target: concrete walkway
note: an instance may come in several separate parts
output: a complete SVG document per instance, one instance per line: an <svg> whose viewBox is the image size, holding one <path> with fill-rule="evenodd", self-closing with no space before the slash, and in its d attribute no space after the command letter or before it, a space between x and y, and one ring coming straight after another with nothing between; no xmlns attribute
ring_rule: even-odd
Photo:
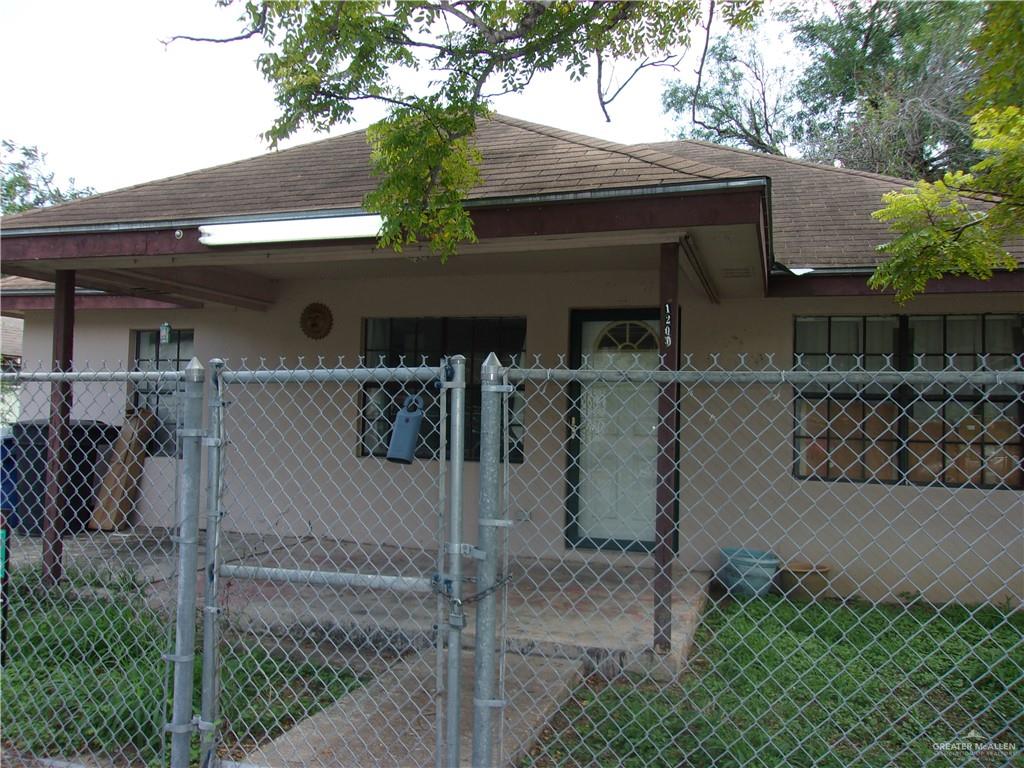
<svg viewBox="0 0 1024 768"><path fill-rule="evenodd" d="M435 745L434 654L425 651L403 659L369 685L343 698L339 703L301 722L281 737L247 754L241 762L272 768L304 768L311 766L364 768L368 766L433 766ZM507 702L501 732L501 764L513 763L525 754L560 701L565 699L579 679L580 662L514 655L509 655L506 665ZM473 655L463 654L462 675L467 684L461 699L461 722L460 765L470 766L471 749Z"/></svg>

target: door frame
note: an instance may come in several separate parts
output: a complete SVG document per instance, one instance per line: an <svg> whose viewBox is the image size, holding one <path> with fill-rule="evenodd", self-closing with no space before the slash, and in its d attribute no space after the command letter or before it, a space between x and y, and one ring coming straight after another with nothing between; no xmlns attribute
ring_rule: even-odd
<svg viewBox="0 0 1024 768"><path fill-rule="evenodd" d="M579 506L580 468L579 464L580 444L579 429L574 430L572 424L581 424L582 418L580 401L581 386L579 381L570 381L568 388L568 400L565 424L567 449L566 458L566 476L564 542L567 549L580 549L650 553L654 551L656 540L640 541L625 539L594 538L580 535L578 522ZM661 316L658 307L639 307L633 308L570 310L569 360L571 369L578 370L582 362L582 327L585 322L627 320L654 321L660 328ZM676 525L672 543L674 552L678 550L678 525Z"/></svg>

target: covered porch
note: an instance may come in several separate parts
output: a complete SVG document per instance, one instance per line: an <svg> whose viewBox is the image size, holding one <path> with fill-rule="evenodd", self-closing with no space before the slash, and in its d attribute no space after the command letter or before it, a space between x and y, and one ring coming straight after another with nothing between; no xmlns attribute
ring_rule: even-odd
<svg viewBox="0 0 1024 768"><path fill-rule="evenodd" d="M666 674L678 672L688 653L711 573L676 569L673 585L673 653L667 659L650 654L654 600L650 585L655 569L513 557L509 560L506 611L502 626L505 649L510 654L585 662L587 670L614 676L617 672L663 666ZM435 647L437 595L383 589L283 583L262 579L223 578L220 589L225 626L235 638L248 637L283 652L303 648L317 658L345 657L349 663L371 666ZM98 578L133 580L149 605L170 617L175 607L177 550L168 530L153 528L122 533L86 532L64 539L64 564L71 586L83 600L104 596ZM224 531L221 538L223 564L382 576L431 577L436 571L436 551L370 545L300 537L285 537ZM12 570L35 570L41 563L41 550L36 539L14 535L10 548ZM475 606L472 584L467 585L465 648L475 644ZM200 595L204 581L201 571L196 571ZM205 543L200 543L200 563L204 558Z"/></svg>
<svg viewBox="0 0 1024 768"><path fill-rule="evenodd" d="M293 234L282 242L271 235L208 244L208 229L246 224L316 224L332 218L361 218L357 210L221 217L118 227L84 225L76 232L35 231L4 238L5 270L54 282L51 339L54 369L69 370L80 360L134 359L131 339L106 335L165 324L192 331L196 357L276 362L283 357L355 363L366 353L365 320L374 317L522 317L526 323L525 356L565 360L570 313L577 308L640 308L659 317L658 366L677 368L681 349L681 301L717 302L723 299L766 295L769 268L763 179L699 180L614 191L543 194L475 202L470 206L479 240L442 265L417 245L400 254L378 251L372 236L307 239ZM654 595L652 623L638 622L619 606L614 588L593 609L631 618L621 627L603 619L608 635L622 641L608 646L601 637L580 640L577 646L628 655L635 646L673 653L685 644L672 643L675 602L689 606L689 598L674 599L675 451L676 418L671 391L657 405L660 423L655 533L658 542L647 559L656 588L633 592L633 610L642 610L635 594ZM43 568L50 582L58 580L63 566L58 507L62 461L58 448L65 443L74 395L68 383L54 384L48 502L43 519ZM331 333L319 336L301 325L304 311L315 303L332 308ZM536 633L549 621L529 616L535 601L522 597L521 644L540 643ZM250 520L242 513L231 522L240 530L259 533L262 511L257 505ZM566 584L549 578L543 582L551 593L542 603L557 616L554 593ZM104 292L109 306L99 307L93 294L76 296L76 286ZM167 492L168 468L163 467L164 486L142 491L152 497ZM171 519L136 520L147 526L171 526ZM560 533L544 549L561 549ZM548 510L553 521L562 515L561 508ZM471 509L466 528L476 529ZM566 642L579 633L566 627ZM128 313L100 314L115 307ZM81 332L84 317L91 332Z"/></svg>

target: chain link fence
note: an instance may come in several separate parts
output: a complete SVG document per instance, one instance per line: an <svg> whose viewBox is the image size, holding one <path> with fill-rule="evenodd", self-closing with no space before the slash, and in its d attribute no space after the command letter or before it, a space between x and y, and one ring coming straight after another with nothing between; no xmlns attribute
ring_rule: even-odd
<svg viewBox="0 0 1024 768"><path fill-rule="evenodd" d="M38 370L3 375L3 391L11 396L3 439L4 590L2 704L3 762L7 765L32 765L45 758L108 764L144 764L160 759L170 704L169 666L162 656L172 649L173 632L169 617L175 601L176 553L167 533L175 526L179 448L174 430L159 432L160 421L175 422L182 375L176 372L97 371L54 374ZM143 392L162 391L159 413L139 403Z"/></svg>
<svg viewBox="0 0 1024 768"><path fill-rule="evenodd" d="M521 704L523 717L543 712L544 726L533 743L512 743L502 759L525 765L944 765L1016 763L1024 753L1024 530L1021 361L1002 361L1006 370L964 371L962 360L941 370L836 370L841 360L814 361L822 369L685 368L678 372L638 370L657 365L642 354L618 351L595 355L578 369L510 369L507 408L525 459L507 464L506 492L511 561L503 642L507 669L533 669L515 685L541 691ZM577 663L575 676L553 686L554 669L565 658ZM535 660L541 636L547 661Z"/></svg>
<svg viewBox="0 0 1024 768"><path fill-rule="evenodd" d="M153 377L168 388L160 419L174 443L116 451L143 410L136 392L154 381L125 373L20 376L21 422L43 419L42 435L62 430L69 447L80 421L110 424L86 439L96 455L82 529L63 531L62 578L55 587L45 577L42 539L14 533L3 689L4 760L110 764L381 765L577 766L1002 765L1024 761L1024 360L1014 359L905 370L815 360L816 370L683 365L683 371L658 371L658 356L619 341L575 367L510 367L489 357L468 408L465 364L458 358L418 367L211 367ZM126 513L110 530L98 524L102 486L122 454L142 465L138 479L121 481ZM50 408L56 382L73 386L73 408L58 425Z"/></svg>

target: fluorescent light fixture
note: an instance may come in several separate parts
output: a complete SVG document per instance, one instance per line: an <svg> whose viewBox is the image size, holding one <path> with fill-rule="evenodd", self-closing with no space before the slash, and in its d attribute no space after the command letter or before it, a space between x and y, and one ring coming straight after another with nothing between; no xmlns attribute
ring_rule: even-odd
<svg viewBox="0 0 1024 768"><path fill-rule="evenodd" d="M789 268L791 273L796 276L802 276L810 273L814 271L814 268Z"/></svg>
<svg viewBox="0 0 1024 768"><path fill-rule="evenodd" d="M336 240L377 237L382 226L382 218L377 215L348 216L204 225L199 227L201 244L208 246L240 245L305 241Z"/></svg>

